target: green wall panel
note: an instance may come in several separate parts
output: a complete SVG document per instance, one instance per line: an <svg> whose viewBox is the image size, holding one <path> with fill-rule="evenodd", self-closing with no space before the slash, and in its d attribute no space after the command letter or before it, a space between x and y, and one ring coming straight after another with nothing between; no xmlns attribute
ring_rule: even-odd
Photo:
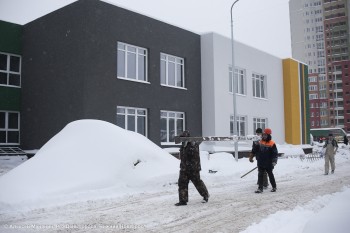
<svg viewBox="0 0 350 233"><path fill-rule="evenodd" d="M21 89L19 88L6 87L0 86L0 110L16 111L20 111L20 105L21 93Z"/></svg>
<svg viewBox="0 0 350 233"><path fill-rule="evenodd" d="M10 23L3 21L0 20L0 52L3 52L17 54L21 55L22 51L21 41L22 35L22 26L17 24Z"/></svg>
<svg viewBox="0 0 350 233"><path fill-rule="evenodd" d="M310 114L309 97L309 91L308 74L308 66L306 65L304 65L304 69L305 91L305 100L306 106L305 106L307 111L305 112L306 122L305 128L307 137L306 138L306 143L309 144L311 143L310 138Z"/></svg>

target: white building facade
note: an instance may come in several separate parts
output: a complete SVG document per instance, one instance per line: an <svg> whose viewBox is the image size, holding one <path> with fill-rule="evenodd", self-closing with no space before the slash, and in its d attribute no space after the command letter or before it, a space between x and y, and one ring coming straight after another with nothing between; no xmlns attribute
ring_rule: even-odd
<svg viewBox="0 0 350 233"><path fill-rule="evenodd" d="M279 143L285 143L284 101L283 78L283 72L282 59L235 41L234 46L234 60L236 77L238 81L238 92L236 100L237 106L237 126L238 134L242 136L253 135L257 127L264 128L271 128L273 140ZM231 47L231 39L215 33L209 33L201 36L202 88L202 124L203 136L228 136L232 135L233 129L233 108L232 77L231 66L232 62Z"/></svg>

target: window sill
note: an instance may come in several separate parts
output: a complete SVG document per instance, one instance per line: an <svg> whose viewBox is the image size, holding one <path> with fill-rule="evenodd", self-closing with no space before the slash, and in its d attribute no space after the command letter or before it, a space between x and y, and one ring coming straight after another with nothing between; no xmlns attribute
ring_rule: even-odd
<svg viewBox="0 0 350 233"><path fill-rule="evenodd" d="M0 84L0 86L4 87L17 88L21 88L21 86L17 86L11 85Z"/></svg>
<svg viewBox="0 0 350 233"><path fill-rule="evenodd" d="M248 97L246 96L248 95L244 94L236 93L236 96ZM231 95L233 95L233 93L231 92L228 93Z"/></svg>
<svg viewBox="0 0 350 233"><path fill-rule="evenodd" d="M255 99L266 101L268 101L268 99L266 98L252 97Z"/></svg>
<svg viewBox="0 0 350 233"><path fill-rule="evenodd" d="M116 78L118 79L128 81L140 83L149 84L151 83L147 81L135 80L137 79L131 79L119 77Z"/></svg>
<svg viewBox="0 0 350 233"><path fill-rule="evenodd" d="M172 86L163 84L161 84L161 86L171 88L179 89L183 90L187 90L187 88L181 87Z"/></svg>

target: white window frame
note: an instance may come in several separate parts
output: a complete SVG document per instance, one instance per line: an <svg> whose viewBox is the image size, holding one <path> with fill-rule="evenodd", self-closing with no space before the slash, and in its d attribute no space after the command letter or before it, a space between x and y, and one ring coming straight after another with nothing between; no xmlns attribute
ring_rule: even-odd
<svg viewBox="0 0 350 233"><path fill-rule="evenodd" d="M160 75L160 82L161 86L163 86L175 88L186 89L185 84L185 69L184 58L179 57L172 55L171 55L164 53L160 53L160 68L161 66ZM173 73L175 80L175 84L171 84L169 81L169 77L170 71L169 67L170 65L174 65L174 73ZM179 75L178 68L180 68L180 73ZM165 73L164 75L162 71L166 72ZM179 80L181 84L179 86Z"/></svg>
<svg viewBox="0 0 350 233"><path fill-rule="evenodd" d="M0 52L1 55L6 55L6 66L5 70L0 68L0 73L5 74L6 74L6 84L0 83L0 86L4 86L20 88L21 86L21 75L22 57L19 55L13 54ZM19 71L18 72L10 70L11 64L11 57L14 57L19 58L19 68L18 66ZM11 85L10 83L11 75L19 75L19 85Z"/></svg>
<svg viewBox="0 0 350 233"><path fill-rule="evenodd" d="M308 79L309 83L312 82L317 82L317 77L315 76L310 77Z"/></svg>
<svg viewBox="0 0 350 233"><path fill-rule="evenodd" d="M254 117L253 118L253 134L255 134L256 129L259 128L264 129L268 127L268 118Z"/></svg>
<svg viewBox="0 0 350 233"><path fill-rule="evenodd" d="M134 45L126 44L128 43L118 42L117 45L118 50L117 69L117 75L118 79L120 79L145 83L149 83L148 80L148 52L146 48L139 47ZM128 56L130 55L134 55L136 56L135 65L135 73L136 77L134 78L129 77L128 72ZM123 65L119 59L119 55L122 53L120 52L124 53L124 74L122 75L119 74L119 66ZM144 60L144 68L143 66L144 77L140 77L140 72L141 67L139 67L139 57L142 57ZM136 50L134 51L131 50Z"/></svg>
<svg viewBox="0 0 350 233"><path fill-rule="evenodd" d="M309 91L317 91L318 87L317 85L309 85Z"/></svg>
<svg viewBox="0 0 350 233"><path fill-rule="evenodd" d="M236 115L237 123L237 130L238 136L247 136L247 121L248 117L247 116L239 115L237 117ZM234 120L233 122L234 117L232 114L230 117L230 135L233 136L233 126ZM241 134L242 130L242 126L241 123L243 123L243 125L244 135Z"/></svg>
<svg viewBox="0 0 350 233"><path fill-rule="evenodd" d="M326 76L324 75L320 75L319 77L319 81L326 81Z"/></svg>
<svg viewBox="0 0 350 233"><path fill-rule="evenodd" d="M318 99L318 94L309 94L309 100Z"/></svg>
<svg viewBox="0 0 350 233"><path fill-rule="evenodd" d="M323 83L323 85L321 82L319 90L326 90L327 86L327 85Z"/></svg>
<svg viewBox="0 0 350 233"><path fill-rule="evenodd" d="M235 67L235 78L237 81L235 90L236 94L245 95L246 95L246 70L238 67ZM233 87L232 70L232 66L229 66L229 93L233 93Z"/></svg>
<svg viewBox="0 0 350 233"><path fill-rule="evenodd" d="M118 118L118 116L124 116L124 129L129 130L128 127L129 116L134 116L135 118L135 123L134 121L135 129L130 131L138 133L147 137L148 133L148 113L147 109L143 108L139 108L122 106L117 106L117 110L116 114ZM138 132L138 119L140 118L144 118L145 123L144 128L145 126L145 134ZM144 111L144 114L140 113L140 111ZM116 123L119 127L123 127L117 124L117 121ZM134 113L131 112L134 111Z"/></svg>
<svg viewBox="0 0 350 233"><path fill-rule="evenodd" d="M268 76L256 73L254 73L252 74L252 79L253 97L261 99L267 99L267 77ZM259 90L258 92L257 90L257 85ZM263 89L263 93L262 91Z"/></svg>
<svg viewBox="0 0 350 233"><path fill-rule="evenodd" d="M166 130L165 128L166 136L166 140L164 141L161 141L161 145L175 145L175 142L170 140L169 118L174 120L174 126L173 126L175 133L174 131L174 136L177 136L185 130L185 112L169 111L165 110L161 110L160 115L160 119L166 119ZM182 128L180 131L182 132L177 132L178 126L178 121L176 120L181 120L182 118ZM163 130L162 127L161 125L161 130ZM162 136L161 136L161 140L162 140ZM160 132L161 134L162 135L162 132Z"/></svg>
<svg viewBox="0 0 350 233"><path fill-rule="evenodd" d="M0 113L5 113L5 127L3 128L0 128L0 131L4 131L6 136L5 142L1 142L0 140L0 145L20 145L20 112L14 111L0 111ZM18 114L18 128L16 129L9 128L9 113L14 113ZM18 132L18 143L9 143L8 140L8 133L10 132ZM0 126L1 127L1 124Z"/></svg>
<svg viewBox="0 0 350 233"><path fill-rule="evenodd" d="M320 95L320 99L327 99L327 97L326 92L321 92Z"/></svg>

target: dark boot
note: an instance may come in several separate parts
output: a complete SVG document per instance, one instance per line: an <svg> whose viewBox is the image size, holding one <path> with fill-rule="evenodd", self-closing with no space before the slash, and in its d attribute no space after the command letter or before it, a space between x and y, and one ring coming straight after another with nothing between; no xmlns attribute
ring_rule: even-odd
<svg viewBox="0 0 350 233"><path fill-rule="evenodd" d="M174 205L176 206L180 206L187 205L187 203L185 202L179 202Z"/></svg>
<svg viewBox="0 0 350 233"><path fill-rule="evenodd" d="M202 201L202 203L207 203L208 201L209 196L205 196Z"/></svg>
<svg viewBox="0 0 350 233"><path fill-rule="evenodd" d="M263 193L263 189L258 188L255 192L256 193Z"/></svg>

